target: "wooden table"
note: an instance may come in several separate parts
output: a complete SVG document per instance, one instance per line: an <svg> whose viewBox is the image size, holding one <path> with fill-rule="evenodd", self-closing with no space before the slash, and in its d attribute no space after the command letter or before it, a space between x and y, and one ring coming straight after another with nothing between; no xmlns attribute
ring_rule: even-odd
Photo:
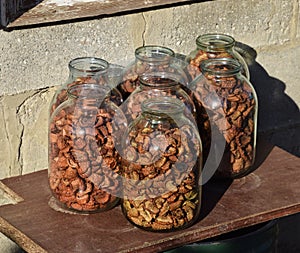
<svg viewBox="0 0 300 253"><path fill-rule="evenodd" d="M56 211L49 206L48 202L51 196L47 180L47 169L30 174L6 179L2 181L9 189L4 190L16 200L17 204L4 205L0 207L0 231L17 243L20 247L29 252L70 252L74 253L79 252L159 252L242 228L281 217L300 212L300 158L293 155L277 147L273 147L265 143L258 147L257 169L246 177L237 180L225 182L209 182L203 186L203 202L200 220L190 228L180 231L168 233L157 233L147 232L134 227L124 217L119 206L107 212L85 215L70 214Z"/></svg>

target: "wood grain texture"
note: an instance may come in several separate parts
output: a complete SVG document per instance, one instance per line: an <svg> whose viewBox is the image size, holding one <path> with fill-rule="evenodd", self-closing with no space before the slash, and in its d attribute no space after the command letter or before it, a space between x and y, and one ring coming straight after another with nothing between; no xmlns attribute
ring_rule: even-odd
<svg viewBox="0 0 300 253"><path fill-rule="evenodd" d="M195 2L190 0L143 0L139 1L135 0L108 0L104 1L102 0L78 1L78 0L71 4L64 4L72 1L67 1L59 0L55 1L51 0L44 0L33 8L25 12L14 20L11 20L7 27L15 27L32 25L62 21L71 20L82 18L88 18L100 16L109 15L150 8L167 6L173 4ZM0 0L4 2L8 0Z"/></svg>
<svg viewBox="0 0 300 253"><path fill-rule="evenodd" d="M8 199L6 200L11 204L17 204L19 202L23 201L24 199L18 195L4 184L0 181L0 198Z"/></svg>
<svg viewBox="0 0 300 253"><path fill-rule="evenodd" d="M0 25L3 26L7 26L8 24L16 19L24 13L32 8L42 1L43 0L0 0L0 7L1 5L0 12Z"/></svg>
<svg viewBox="0 0 300 253"><path fill-rule="evenodd" d="M277 147L273 147L266 155L266 159L264 159L256 170L247 176L233 181L221 182L211 181L203 186L203 193L201 217L197 223L190 228L180 231L168 233L151 233L136 228L128 222L122 214L120 206L106 212L87 215L70 214L56 211L49 207L48 202L51 196L47 180L47 170L3 180L4 184L25 200L15 205L0 206L0 215L7 223L1 224L0 231L14 240L17 234L21 234L31 239L16 241L24 249L37 245L47 252L129 252L158 252L201 240L242 228L292 214L300 212L300 159ZM16 229L6 229L11 226Z"/></svg>

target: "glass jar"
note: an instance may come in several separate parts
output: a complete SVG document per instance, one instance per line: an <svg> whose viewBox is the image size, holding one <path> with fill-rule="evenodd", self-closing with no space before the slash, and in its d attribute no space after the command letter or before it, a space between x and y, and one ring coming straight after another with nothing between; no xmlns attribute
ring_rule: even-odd
<svg viewBox="0 0 300 253"><path fill-rule="evenodd" d="M69 70L69 74L68 79L56 92L53 97L50 108L50 116L56 108L63 102L68 99L67 90L68 88L74 85L81 84L95 84L104 85L110 87L112 91L111 92L110 99L118 105L120 105L123 101L121 93L113 86L116 84L110 83L114 81L112 76L113 72L109 70L111 69L110 64L106 61L100 58L90 57L79 57L71 60L68 65Z"/></svg>
<svg viewBox="0 0 300 253"><path fill-rule="evenodd" d="M121 181L117 175L121 174L119 164L120 156L116 150L114 140L122 135L126 123L125 118L118 106L108 99L110 88L94 84L78 84L69 87L67 91L68 99L61 104L53 113L50 118L49 127L49 173L48 173L50 189L58 204L62 207L68 210L74 210L80 212L91 212L108 210L114 207L119 201L119 193Z"/></svg>
<svg viewBox="0 0 300 253"><path fill-rule="evenodd" d="M124 196L122 202L122 209L124 214L129 221L136 226L143 229L153 231L171 231L185 228L191 225L198 219L201 202L201 189L200 176L202 165L202 149L200 137L195 124L184 116L184 103L177 98L167 97L158 97L145 100L142 104L142 114L132 122L129 126L123 146L122 163Z"/></svg>
<svg viewBox="0 0 300 253"><path fill-rule="evenodd" d="M182 77L182 82L186 84L187 80L186 74L183 70L181 65L179 65L183 62L176 58L173 50L169 48L161 46L151 45L139 47L135 51L135 60L124 69L123 75L121 80L117 87L121 93L124 100L139 86L139 76L144 73L162 72L173 72Z"/></svg>
<svg viewBox="0 0 300 253"><path fill-rule="evenodd" d="M223 145L218 145L217 140L226 144L221 152L223 152L221 161L217 166L215 176L220 177L235 178L243 176L250 172L255 159L256 139L257 115L257 107L258 105L256 93L248 79L241 74L241 65L237 60L229 58L222 58L218 59L210 59L206 60L201 63L202 74L197 77L190 85L195 98L202 104L207 111L212 128L217 130L222 139L215 138L212 141L212 147L216 147L210 152L221 153L215 149Z"/></svg>
<svg viewBox="0 0 300 253"><path fill-rule="evenodd" d="M139 85L121 105L120 107L124 113L129 124L133 120L137 118L140 114L142 110L141 105L143 101L150 98L157 97L168 96L177 98L181 100L185 105L185 115L191 120L195 120L196 116L196 109L194 104L191 98L185 91L182 87L182 85L180 82L180 77L175 74L166 72L162 73L158 72L151 72L140 75L138 79Z"/></svg>
<svg viewBox="0 0 300 253"><path fill-rule="evenodd" d="M224 58L233 58L238 60L242 67L241 72L249 81L250 75L249 70L245 60L235 49L235 45L236 41L233 37L225 34L213 33L209 33L198 36L196 40L196 44L197 48L188 55L186 59L189 64L187 68L192 80L201 73L201 62L207 59Z"/></svg>

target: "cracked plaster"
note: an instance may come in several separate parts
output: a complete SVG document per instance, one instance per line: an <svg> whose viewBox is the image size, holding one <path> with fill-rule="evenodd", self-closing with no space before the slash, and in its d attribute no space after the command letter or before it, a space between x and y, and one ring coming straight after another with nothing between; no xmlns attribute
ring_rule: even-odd
<svg viewBox="0 0 300 253"><path fill-rule="evenodd" d="M3 151L0 155L0 178L31 172L47 167L47 137L48 107L53 93L53 89L67 80L68 72L67 63L73 58L83 56L96 56L117 64L126 65L133 61L135 48L147 44L155 44L170 47L176 52L186 54L195 49L195 40L197 35L208 32L221 32L230 34L238 40L256 49L259 55L258 59L270 74L281 79L287 86L286 92L300 105L300 98L297 89L297 76L299 65L296 60L290 61L289 58L298 59L293 55L299 53L299 46L294 44L296 49L286 49L285 45L291 42L298 43L293 36L299 29L299 15L294 14L298 9L299 0L287 1L268 0L264 2L258 0L246 1L220 1L198 3L139 13L52 26L43 27L32 29L22 29L9 32L0 31L0 97L0 141ZM289 68L285 68L286 62L290 62ZM294 24L294 28L290 28L290 24Z"/></svg>
<svg viewBox="0 0 300 253"><path fill-rule="evenodd" d="M27 97L17 111L17 117L20 123L23 127L22 137L20 144L20 154L19 161L21 165L22 170L22 174L25 174L34 171L47 168L47 159L45 159L48 155L48 112L49 104L53 95L52 90L46 89L42 89Z"/></svg>
<svg viewBox="0 0 300 253"><path fill-rule="evenodd" d="M47 148L48 138L48 110L50 102L54 93L54 88L50 89L43 89L36 91L32 91L16 95L2 97L0 101L0 124L2 124L0 131L0 143L3 148L3 152L0 153L0 165L2 169L0 171L0 179L8 177L27 173L46 168L48 152Z"/></svg>
<svg viewBox="0 0 300 253"><path fill-rule="evenodd" d="M300 7L300 1L274 0L259 1L261 0L223 1L219 0L141 13L53 26L13 31L9 33L0 30L0 97L0 143L1 147L0 158L0 179L31 172L47 167L47 144L48 108L55 88L49 88L63 83L67 78L68 73L67 64L70 59L81 56L96 56L118 64L127 65L134 57L134 48L146 44L158 44L170 47L177 52L186 54L195 48L195 38L200 34L208 32L223 32L233 35L237 40L247 44L258 50L259 60L267 69L270 74L281 79L287 86L287 91L296 101L300 106L300 99L298 90L299 74L299 57L300 19L299 11ZM17 252L17 245L0 233L0 253ZM289 43L296 49L284 47Z"/></svg>

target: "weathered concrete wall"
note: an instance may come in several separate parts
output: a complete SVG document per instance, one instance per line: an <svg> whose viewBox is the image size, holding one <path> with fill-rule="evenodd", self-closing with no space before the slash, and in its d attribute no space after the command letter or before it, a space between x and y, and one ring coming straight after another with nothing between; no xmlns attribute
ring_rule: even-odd
<svg viewBox="0 0 300 253"><path fill-rule="evenodd" d="M67 64L71 59L82 56L93 56L103 58L112 63L126 65L133 59L135 48L144 44L154 44L167 46L180 53L187 54L195 48L195 40L198 35L209 32L218 32L230 34L237 40L255 49L257 53L256 61L263 66L269 75L281 81L285 86L285 92L299 107L300 103L299 83L300 79L300 17L299 13L300 5L300 0L218 0L133 14L37 28L14 30L10 32L0 30L0 143L1 147L0 158L0 179L47 168L47 144L48 108L56 87L66 81L68 73ZM16 246L7 240L4 245L0 237L1 252L14 252Z"/></svg>
<svg viewBox="0 0 300 253"><path fill-rule="evenodd" d="M10 32L0 31L0 43L1 47L0 64L0 109L0 142L3 148L0 157L0 178L36 171L47 167L47 133L48 117L47 112L54 89L49 89L65 82L68 74L67 64L71 59L81 56L96 56L117 64L126 65L134 58L134 49L144 44L155 44L167 46L180 53L187 54L195 48L195 40L198 35L209 32L218 32L230 34L238 41L250 46L257 51L257 62L262 65L270 76L278 79L286 85L286 93L299 105L300 101L300 93L298 88L300 64L299 58L300 52L300 33L299 0L270 0L262 1L258 0L226 1L218 1L198 3L128 15L37 28L16 30Z"/></svg>

